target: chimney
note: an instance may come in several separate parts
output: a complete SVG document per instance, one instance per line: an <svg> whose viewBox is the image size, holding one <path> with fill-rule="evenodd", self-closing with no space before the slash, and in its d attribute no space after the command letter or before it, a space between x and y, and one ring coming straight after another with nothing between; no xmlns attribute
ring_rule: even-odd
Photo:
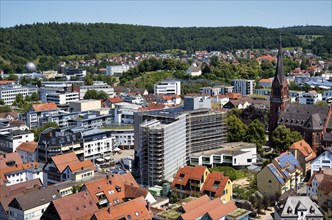
<svg viewBox="0 0 332 220"><path fill-rule="evenodd" d="M149 210L147 211L151 211L151 205L149 201L147 201L147 203L146 208Z"/></svg>

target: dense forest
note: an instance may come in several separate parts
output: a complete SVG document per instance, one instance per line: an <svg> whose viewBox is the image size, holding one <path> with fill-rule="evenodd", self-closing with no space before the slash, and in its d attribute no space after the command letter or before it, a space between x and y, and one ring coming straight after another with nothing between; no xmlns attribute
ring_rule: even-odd
<svg viewBox="0 0 332 220"><path fill-rule="evenodd" d="M57 55L84 54L107 52L124 52L133 51L138 52L153 51L160 52L167 49L180 49L191 51L204 49L209 50L231 50L239 48L276 48L279 37L279 31L261 27L197 27L181 28L142 26L132 25L97 23L93 24L71 23L45 23L47 24L38 23L31 25L22 25L9 28L1 28L0 33L1 37L0 42L0 52L5 59L12 55L28 58L34 58L39 55ZM301 41L295 36L291 34L285 33L283 37L283 46L297 46L301 45Z"/></svg>
<svg viewBox="0 0 332 220"><path fill-rule="evenodd" d="M331 35L332 33L332 26L322 26L309 25L305 26L297 26L289 27L279 28L280 31L285 32L286 32L297 35Z"/></svg>
<svg viewBox="0 0 332 220"><path fill-rule="evenodd" d="M54 67L59 61L58 56L63 56L75 54L86 54L124 52L161 52L170 49L178 49L185 50L190 54L197 50L211 50L230 51L235 49L258 48L276 48L279 40L279 34L282 32L283 47L303 46L308 49L312 49L317 55L327 56L331 55L331 38L327 36L323 38L318 38L310 45L304 45L302 40L294 34L313 34L326 35L331 32L331 27L317 26L299 26L277 29L271 29L260 27L190 27L186 28L158 27L133 25L117 24L96 23L92 24L72 23L53 23L39 23L31 25L21 25L9 28L0 28L0 68L8 72L14 71L19 73L24 71L23 67L26 62L39 58L40 67Z"/></svg>

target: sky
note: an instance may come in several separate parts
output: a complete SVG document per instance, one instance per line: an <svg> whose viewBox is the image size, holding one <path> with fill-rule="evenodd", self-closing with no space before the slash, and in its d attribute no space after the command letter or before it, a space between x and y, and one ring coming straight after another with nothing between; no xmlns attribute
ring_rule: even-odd
<svg viewBox="0 0 332 220"><path fill-rule="evenodd" d="M284 27L298 25L332 25L332 0L284 0L258 0L254 1L246 0L216 0L212 1L194 0L162 0L156 1L152 0L144 1L137 0L135 1L123 0L119 1L113 0L76 0L72 1L68 0L0 0L0 27L11 27L16 25L25 24L52 22L57 22L61 23L68 22L94 23L98 22L157 26L170 27L190 27L195 26L199 27L240 26L261 26L271 28Z"/></svg>

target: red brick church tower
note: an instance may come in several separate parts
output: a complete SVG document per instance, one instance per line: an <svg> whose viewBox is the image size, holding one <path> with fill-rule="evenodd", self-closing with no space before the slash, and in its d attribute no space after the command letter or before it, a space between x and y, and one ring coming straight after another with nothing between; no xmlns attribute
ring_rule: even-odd
<svg viewBox="0 0 332 220"><path fill-rule="evenodd" d="M278 125L278 119L280 115L280 113L286 109L288 105L289 101L289 91L286 78L284 74L284 67L282 55L281 40L280 41L279 50L278 52L276 70L274 78L272 85L272 89L270 99L270 108L269 129L269 140L271 140L272 134L272 133L276 128Z"/></svg>

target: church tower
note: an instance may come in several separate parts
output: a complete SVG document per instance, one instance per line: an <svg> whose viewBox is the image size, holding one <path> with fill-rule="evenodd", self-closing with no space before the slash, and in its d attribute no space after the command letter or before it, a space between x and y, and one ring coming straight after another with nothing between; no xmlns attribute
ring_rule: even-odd
<svg viewBox="0 0 332 220"><path fill-rule="evenodd" d="M280 113L286 109L289 102L289 91L286 78L284 74L284 67L282 55L281 40L280 38L280 40L279 49L277 58L277 62L275 75L272 83L272 87L270 99L270 108L269 129L269 140L271 140L272 136L272 132L276 129L278 120Z"/></svg>

